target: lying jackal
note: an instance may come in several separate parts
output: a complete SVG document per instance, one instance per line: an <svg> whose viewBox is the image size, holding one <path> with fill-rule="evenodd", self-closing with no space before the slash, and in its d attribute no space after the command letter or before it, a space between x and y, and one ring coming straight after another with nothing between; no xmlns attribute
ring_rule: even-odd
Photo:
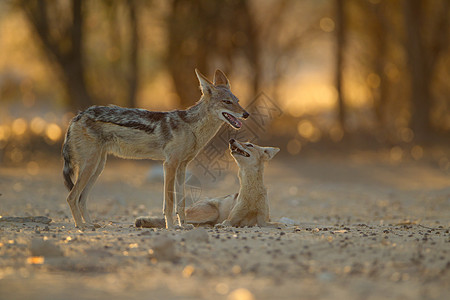
<svg viewBox="0 0 450 300"><path fill-rule="evenodd" d="M196 202L190 207L186 209L186 222L192 224L203 224L216 225L217 227L230 226L241 227L258 225L262 227L276 227L285 225L278 223L273 223L269 221L269 206L266 189L263 180L264 163L273 158L278 152L280 148L268 147L263 147L250 143L244 143L231 139L229 147L232 155L239 167L240 188L239 193L233 194L218 198L200 200ZM164 224L164 220L160 218L146 217L138 217L135 222L135 227L162 227Z"/></svg>
<svg viewBox="0 0 450 300"><path fill-rule="evenodd" d="M70 192L67 198L75 223L76 227L94 226L88 213L86 207L89 192L104 168L108 153L123 158L164 160L164 213L166 228L173 228L173 217L174 195L176 195L176 212L178 216L178 225L183 226L185 218L185 202L184 189L186 166L211 139L217 132L223 123L227 123L237 130L243 125L239 118L246 118L250 115L242 108L237 97L231 92L229 81L223 72L216 70L213 83L195 69L202 93L200 100L193 106L185 110L177 110L166 112L154 112L141 109L133 109L114 106L93 106L82 112L73 118L68 128L62 150L64 161L63 175L66 185ZM77 179L75 185L71 180L77 169Z"/></svg>

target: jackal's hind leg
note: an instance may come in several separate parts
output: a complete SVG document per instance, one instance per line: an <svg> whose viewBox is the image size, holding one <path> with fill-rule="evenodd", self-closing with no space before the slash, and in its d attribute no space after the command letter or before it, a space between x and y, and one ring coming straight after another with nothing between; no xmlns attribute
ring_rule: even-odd
<svg viewBox="0 0 450 300"><path fill-rule="evenodd" d="M100 160L95 171L92 175L81 194L79 201L79 206L81 213L82 216L84 220L87 225L92 226L98 228L101 226L93 223L88 212L87 207L87 201L91 190L96 181L102 172L105 166L107 154L103 152L100 156Z"/></svg>
<svg viewBox="0 0 450 300"><path fill-rule="evenodd" d="M238 227L243 219L247 214L248 210L241 206L237 205L231 210L231 211L227 219L222 222L223 223L217 224L214 226L219 228L223 227L227 227L231 226Z"/></svg>
<svg viewBox="0 0 450 300"><path fill-rule="evenodd" d="M94 155L88 160L83 163L79 171L77 180L74 186L67 197L67 201L70 207L75 223L75 227L85 227L85 224L82 219L82 213L79 204L80 197L84 189L97 168L99 157L98 155Z"/></svg>
<svg viewBox="0 0 450 300"><path fill-rule="evenodd" d="M219 217L219 210L213 205L212 205L206 201L201 200L195 203L190 207L186 211L186 222L192 224L204 224L209 223L214 224Z"/></svg>

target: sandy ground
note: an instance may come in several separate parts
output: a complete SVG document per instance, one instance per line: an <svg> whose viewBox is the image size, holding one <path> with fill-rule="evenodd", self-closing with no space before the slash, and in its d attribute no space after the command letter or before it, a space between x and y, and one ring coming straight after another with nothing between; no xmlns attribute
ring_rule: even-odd
<svg viewBox="0 0 450 300"><path fill-rule="evenodd" d="M412 161L394 165L379 157L367 154L335 158L307 157L298 160L275 158L266 169L266 184L269 189L272 220L288 218L298 224L279 229L253 228L234 228L226 229L202 228L191 231L133 228L136 215L162 215L162 182L147 180L151 162L110 161L92 192L89 207L92 217L103 226L95 230L80 231L74 228L69 208L65 200L67 193L63 185L58 162L47 162L37 170L35 165L21 168L0 168L0 238L0 299L177 299L447 299L450 292L450 174L429 163ZM237 191L238 187L233 171L221 182L201 181L201 197L218 196ZM50 224L31 222L5 222L5 217L47 216L53 220Z"/></svg>

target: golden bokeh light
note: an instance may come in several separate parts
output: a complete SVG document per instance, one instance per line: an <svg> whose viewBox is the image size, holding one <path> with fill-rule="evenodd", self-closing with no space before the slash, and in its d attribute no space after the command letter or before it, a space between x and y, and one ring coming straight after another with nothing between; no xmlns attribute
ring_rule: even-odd
<svg viewBox="0 0 450 300"><path fill-rule="evenodd" d="M448 158L446 157L442 157L439 161L439 166L441 170L446 171L450 169L450 162Z"/></svg>
<svg viewBox="0 0 450 300"><path fill-rule="evenodd" d="M400 136L403 142L410 143L414 138L414 132L409 128L405 127L401 129L400 130Z"/></svg>
<svg viewBox="0 0 450 300"><path fill-rule="evenodd" d="M7 141L9 138L11 134L11 130L9 126L5 125L0 125L0 141L5 140L3 141Z"/></svg>
<svg viewBox="0 0 450 300"><path fill-rule="evenodd" d="M330 128L329 133L330 137L333 142L337 142L341 141L344 135L344 132L342 128L338 125L337 125Z"/></svg>
<svg viewBox="0 0 450 300"><path fill-rule="evenodd" d="M234 274L240 274L242 270L240 266L238 265L234 265L232 268L233 275Z"/></svg>
<svg viewBox="0 0 450 300"><path fill-rule="evenodd" d="M182 275L184 278L188 278L191 277L195 270L194 266L190 265L188 265L183 269L182 274Z"/></svg>
<svg viewBox="0 0 450 300"><path fill-rule="evenodd" d="M373 89L379 88L381 81L380 77L376 74L374 73L370 73L367 77L366 81L368 86Z"/></svg>
<svg viewBox="0 0 450 300"><path fill-rule="evenodd" d="M255 298L253 294L247 289L243 288L238 288L230 293L227 298L227 300L254 300Z"/></svg>
<svg viewBox="0 0 450 300"><path fill-rule="evenodd" d="M23 154L21 150L17 148L15 148L10 152L9 157L10 155L10 160L14 163L18 163L22 161L24 157L23 158Z"/></svg>
<svg viewBox="0 0 450 300"><path fill-rule="evenodd" d="M303 120L298 123L297 129L299 134L304 138L312 142L318 142L321 138L321 133L319 129L311 122L308 120Z"/></svg>
<svg viewBox="0 0 450 300"><path fill-rule="evenodd" d="M27 263L30 264L43 264L45 260L46 259L42 256L32 256L27 258Z"/></svg>
<svg viewBox="0 0 450 300"><path fill-rule="evenodd" d="M326 32L333 32L335 28L335 24L334 20L328 17L325 17L321 19L319 25L322 30Z"/></svg>
<svg viewBox="0 0 450 300"><path fill-rule="evenodd" d="M291 139L287 144L287 150L291 155L295 155L299 153L300 153L301 149L302 149L302 145L300 141L296 139Z"/></svg>
<svg viewBox="0 0 450 300"><path fill-rule="evenodd" d="M390 151L390 158L391 162L396 163L398 163L402 161L403 155L403 150L401 147L397 146L393 147L392 147Z"/></svg>
<svg viewBox="0 0 450 300"><path fill-rule="evenodd" d="M19 136L23 135L26 131L28 126L26 120L22 118L17 118L19 119L14 120L11 127L12 131L15 135Z"/></svg>
<svg viewBox="0 0 450 300"><path fill-rule="evenodd" d="M424 153L424 151L422 147L418 145L415 145L411 150L411 156L416 160L418 160L422 158Z"/></svg>
<svg viewBox="0 0 450 300"><path fill-rule="evenodd" d="M222 283L218 283L215 288L216 292L221 295L225 295L229 292L229 288L228 284L224 283L220 282Z"/></svg>
<svg viewBox="0 0 450 300"><path fill-rule="evenodd" d="M30 161L27 165L26 170L27 168L27 173L30 175L36 175L40 172L39 171L40 168L38 163L34 161Z"/></svg>
<svg viewBox="0 0 450 300"><path fill-rule="evenodd" d="M57 141L61 138L62 131L60 127L56 124L54 123L50 123L52 124L48 124L46 128L46 134L48 138L52 141L56 142Z"/></svg>
<svg viewBox="0 0 450 300"><path fill-rule="evenodd" d="M47 125L45 120L40 117L34 117L30 123L30 128L33 133L37 135L39 135L43 133Z"/></svg>
<svg viewBox="0 0 450 300"><path fill-rule="evenodd" d="M314 132L314 126L311 122L307 120L303 120L298 123L297 129L299 134L303 137L307 139L309 139L313 136Z"/></svg>

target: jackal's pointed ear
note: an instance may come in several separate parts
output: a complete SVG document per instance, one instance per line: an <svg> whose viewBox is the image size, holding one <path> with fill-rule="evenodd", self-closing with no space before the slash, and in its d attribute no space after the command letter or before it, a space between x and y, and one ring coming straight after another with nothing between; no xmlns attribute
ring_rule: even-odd
<svg viewBox="0 0 450 300"><path fill-rule="evenodd" d="M214 80L213 81L215 86L216 86L220 85L225 86L228 88L230 88L230 84L228 79L224 73L220 70L218 68L215 72Z"/></svg>
<svg viewBox="0 0 450 300"><path fill-rule="evenodd" d="M195 72L199 81L201 90L204 95L211 95L214 88L214 85L202 74L197 70L199 69L195 69Z"/></svg>
<svg viewBox="0 0 450 300"><path fill-rule="evenodd" d="M267 160L271 160L280 150L279 148L275 147L264 147L264 151L265 159Z"/></svg>

